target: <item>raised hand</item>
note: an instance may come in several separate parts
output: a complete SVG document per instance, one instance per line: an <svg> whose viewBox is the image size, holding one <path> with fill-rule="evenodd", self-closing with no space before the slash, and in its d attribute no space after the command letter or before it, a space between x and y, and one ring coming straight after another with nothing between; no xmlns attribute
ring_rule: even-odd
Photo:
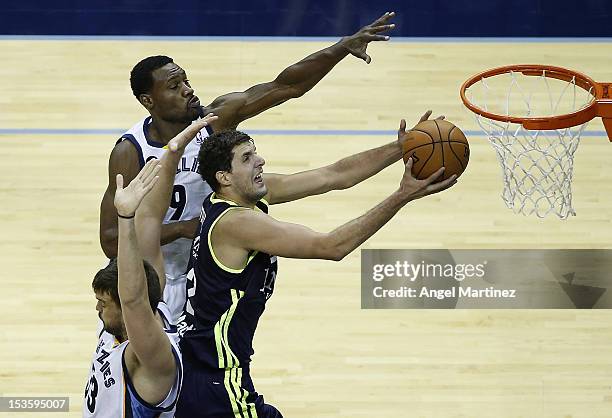
<svg viewBox="0 0 612 418"><path fill-rule="evenodd" d="M213 113L209 113L204 117L194 122L169 141L167 147L171 152L177 152L183 150L194 138L199 131L203 128L208 125L213 121L219 118L215 115Z"/></svg>
<svg viewBox="0 0 612 418"><path fill-rule="evenodd" d="M371 58L366 52L368 43L372 41L386 41L390 39L389 36L380 34L394 28L396 24L388 24L388 21L395 16L395 12L387 12L370 24L363 27L356 33L350 36L345 37L341 40L341 44L353 55L369 64L371 62Z"/></svg>
<svg viewBox="0 0 612 418"><path fill-rule="evenodd" d="M143 199L153 188L159 177L157 175L161 167L159 160L153 159L148 162L145 165L135 178L131 181L127 187L123 189L123 176L117 173L116 182L116 190L114 199L114 203L118 216L124 218L129 218L133 217Z"/></svg>
<svg viewBox="0 0 612 418"><path fill-rule="evenodd" d="M398 142L401 148L406 140L410 137L410 130L406 131L406 123L405 119L401 119L400 124L398 131ZM432 113L432 111L428 109L421 117L417 124L428 120ZM437 117L436 116L436 120L443 120L446 116L441 115Z"/></svg>
<svg viewBox="0 0 612 418"><path fill-rule="evenodd" d="M423 180L416 179L412 174L413 159L409 158L405 165L405 171L400 184L399 192L406 201L414 200L446 189L456 184L458 176L454 175L443 181L439 182L435 182L442 174L444 171L444 166L427 178Z"/></svg>

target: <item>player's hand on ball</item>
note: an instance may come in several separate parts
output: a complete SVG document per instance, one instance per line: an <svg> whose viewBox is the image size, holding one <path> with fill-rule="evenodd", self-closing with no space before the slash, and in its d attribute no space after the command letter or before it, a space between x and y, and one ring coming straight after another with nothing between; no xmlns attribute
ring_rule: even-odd
<svg viewBox="0 0 612 418"><path fill-rule="evenodd" d="M116 189L114 203L117 212L120 217L128 218L133 217L136 211L143 199L153 188L159 177L157 175L161 167L159 160L153 159L148 162L145 165L135 178L131 181L127 187L123 188L123 176L119 173L116 178Z"/></svg>
<svg viewBox="0 0 612 418"><path fill-rule="evenodd" d="M409 158L405 165L405 171L400 184L399 192L403 198L409 201L417 199L446 189L457 183L457 176L453 175L447 179L439 182L435 182L444 173L444 167L439 169L426 179L420 180L413 176L412 171L413 160Z"/></svg>
<svg viewBox="0 0 612 418"><path fill-rule="evenodd" d="M418 123L410 130L406 131L406 123L405 119L401 119L400 124L398 131L398 142L401 149L404 142L408 139L410 135L410 131L416 127L420 123L428 120L432 113L432 110L427 110L421 117ZM442 120L446 117L443 114L435 118L437 120Z"/></svg>
<svg viewBox="0 0 612 418"><path fill-rule="evenodd" d="M366 52L368 43L372 41L385 41L389 40L389 36L380 34L394 28L396 24L388 24L388 21L395 16L395 12L387 12L370 24L363 27L355 34L343 38L340 43L354 56L363 60L368 64L371 62L371 58Z"/></svg>

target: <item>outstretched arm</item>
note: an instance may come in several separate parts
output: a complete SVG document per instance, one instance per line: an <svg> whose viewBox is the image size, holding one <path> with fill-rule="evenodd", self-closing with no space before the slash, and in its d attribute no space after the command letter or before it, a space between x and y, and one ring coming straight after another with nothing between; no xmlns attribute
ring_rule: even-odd
<svg viewBox="0 0 612 418"><path fill-rule="evenodd" d="M360 245L377 231L386 223L408 202L445 189L456 183L456 176L452 176L448 179L437 183L433 182L444 172L442 168L425 180L418 180L411 175L412 159L406 163L405 170L399 189L379 204L360 217L348 222L329 233L319 233L300 225L278 221L263 213L252 210L237 210L228 212L213 230L213 244L218 249L237 248L248 251L255 250L288 258L311 258L340 260ZM223 241L223 245L216 246L215 239Z"/></svg>
<svg viewBox="0 0 612 418"><path fill-rule="evenodd" d="M154 403L161 401L173 384L176 374L176 364L170 342L149 303L147 282L136 234L134 216L144 196L153 189L160 167L158 160L150 160L127 187L123 189L123 177L119 173L116 180L116 190L114 202L119 217L118 258L118 289L124 323L130 343L125 353L126 364L139 393L147 402ZM143 378L148 381L156 381L155 385L142 386ZM139 376L134 373L137 367L139 371Z"/></svg>
<svg viewBox="0 0 612 418"><path fill-rule="evenodd" d="M362 28L354 34L343 38L336 44L312 54L282 71L273 81L256 85L243 92L230 93L215 99L206 109L219 115L219 120L212 125L215 130L235 129L239 123L292 98L300 97L311 89L339 62L350 53L370 64L372 58L365 52L370 41L386 41L390 37L380 34L393 28L394 24L388 24L389 20L394 16L394 12L388 12L372 23Z"/></svg>
<svg viewBox="0 0 612 418"><path fill-rule="evenodd" d="M402 157L402 144L408 137L410 131L406 132L406 123L403 118L400 123L397 141L344 158L328 166L291 175L264 174L265 183L268 189L267 201L271 204L281 203L295 200L314 195L321 194L334 190L339 190L349 188L373 176ZM420 118L419 123L428 119L432 112L429 110ZM442 115L436 119L443 119Z"/></svg>

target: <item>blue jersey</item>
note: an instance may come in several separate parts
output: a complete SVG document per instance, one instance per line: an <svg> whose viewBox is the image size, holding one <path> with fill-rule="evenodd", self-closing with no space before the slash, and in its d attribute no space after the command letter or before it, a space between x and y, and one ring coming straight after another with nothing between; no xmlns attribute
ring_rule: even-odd
<svg viewBox="0 0 612 418"><path fill-rule="evenodd" d="M253 353L252 342L259 319L264 312L266 300L271 297L277 272L276 256L256 251L251 252L243 269L232 269L225 266L216 258L211 243L211 233L217 221L229 211L246 209L232 202L220 199L213 193L204 200L200 220L199 232L193 244L187 279L187 300L183 314L179 321L178 329L181 336L181 350L194 361L203 366L214 369L222 369L247 367ZM253 210L268 211L267 203L260 201Z"/></svg>

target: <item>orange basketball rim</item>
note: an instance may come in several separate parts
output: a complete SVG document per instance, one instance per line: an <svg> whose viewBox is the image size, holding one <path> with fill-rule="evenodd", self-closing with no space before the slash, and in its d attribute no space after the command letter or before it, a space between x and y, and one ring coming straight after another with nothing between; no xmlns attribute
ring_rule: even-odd
<svg viewBox="0 0 612 418"><path fill-rule="evenodd" d="M461 87L460 94L463 102L472 112L489 119L520 124L527 130L550 130L567 128L583 124L597 117L601 117L609 139L612 141L612 83L604 83L596 82L585 74L565 68L546 65L513 65L494 68L480 73L465 81ZM591 101L584 107L571 113L553 116L537 117L518 117L510 115L502 115L489 112L471 103L466 96L466 90L474 84L487 78L512 72L530 76L543 76L574 83L592 95Z"/></svg>

